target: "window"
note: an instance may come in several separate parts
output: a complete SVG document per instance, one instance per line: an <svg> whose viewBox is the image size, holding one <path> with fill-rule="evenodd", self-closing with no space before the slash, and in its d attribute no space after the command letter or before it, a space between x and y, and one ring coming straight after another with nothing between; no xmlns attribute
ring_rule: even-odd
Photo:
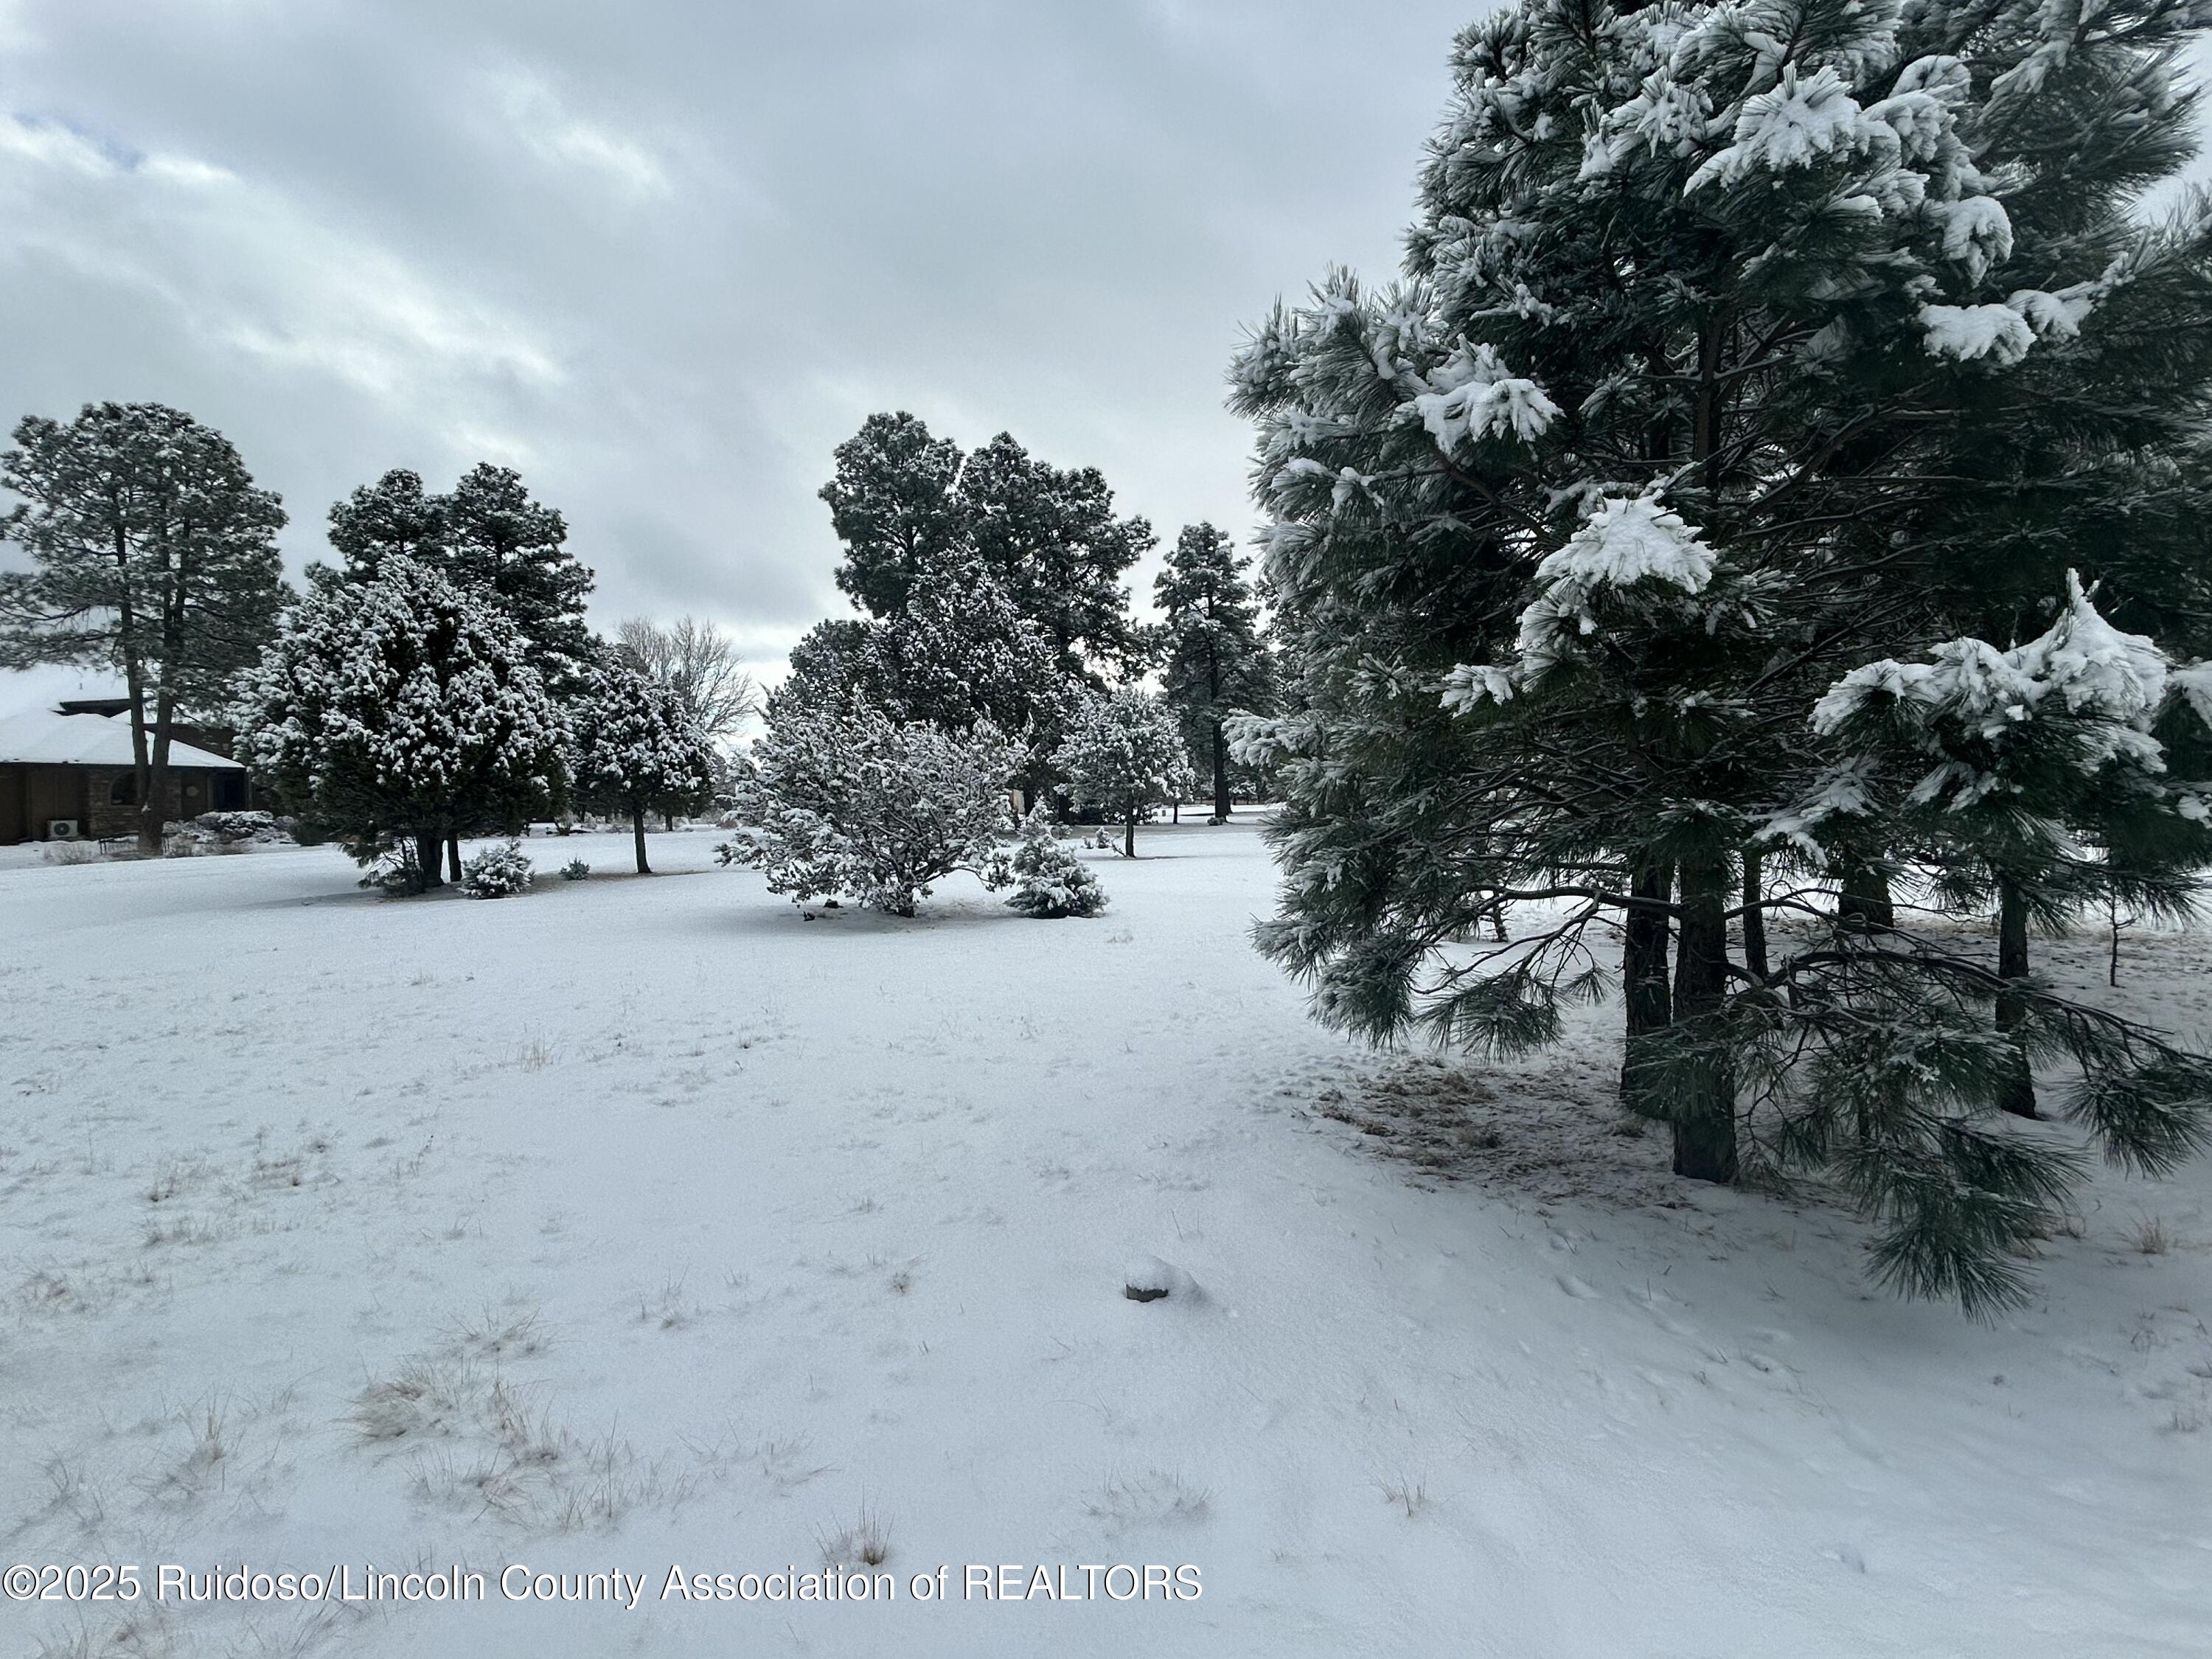
<svg viewBox="0 0 2212 1659"><path fill-rule="evenodd" d="M136 805L139 799L136 771L121 773L112 781L109 792L109 803L117 805Z"/></svg>

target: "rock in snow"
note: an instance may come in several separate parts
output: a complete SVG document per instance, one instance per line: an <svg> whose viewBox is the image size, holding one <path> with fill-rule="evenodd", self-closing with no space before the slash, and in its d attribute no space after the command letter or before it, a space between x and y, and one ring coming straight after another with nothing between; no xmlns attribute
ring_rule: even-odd
<svg viewBox="0 0 2212 1659"><path fill-rule="evenodd" d="M1130 1259L1124 1269L1124 1295L1132 1301L1150 1302L1176 1294L1188 1297L1196 1291L1195 1282L1182 1270L1156 1256L1142 1255Z"/></svg>

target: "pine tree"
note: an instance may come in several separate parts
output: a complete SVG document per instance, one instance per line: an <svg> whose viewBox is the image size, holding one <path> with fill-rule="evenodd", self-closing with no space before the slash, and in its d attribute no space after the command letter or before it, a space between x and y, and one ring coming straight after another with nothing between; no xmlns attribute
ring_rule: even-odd
<svg viewBox="0 0 2212 1659"><path fill-rule="evenodd" d="M964 456L957 442L934 438L918 417L901 412L870 415L856 435L838 446L834 453L836 476L820 492L847 555L836 574L838 586L867 614L881 619L903 611L917 569L967 542L967 507L957 493Z"/></svg>
<svg viewBox="0 0 2212 1659"><path fill-rule="evenodd" d="M1121 579L1153 541L1142 518L1116 519L1110 489L1096 469L1060 470L1032 457L1009 434L1002 433L973 453L932 435L919 418L901 413L873 416L836 452L836 477L820 491L847 554L836 575L840 586L875 622L895 623L945 584L974 584L979 566L1025 626L1047 641L1060 676L1097 689L1133 665L1140 647Z"/></svg>
<svg viewBox="0 0 2212 1659"><path fill-rule="evenodd" d="M678 691L641 673L623 653L602 650L592 672L590 690L573 702L571 765L574 799L588 810L627 816L632 823L637 873L650 874L644 825L648 812L668 816L701 811L712 801L719 759L710 738Z"/></svg>
<svg viewBox="0 0 2212 1659"><path fill-rule="evenodd" d="M398 468L330 508L329 539L342 559L337 571L314 565L308 574L319 586L335 580L374 581L387 559L400 557L492 599L523 634L532 664L558 697L584 692L596 648L585 617L585 604L592 588L592 573L566 550L567 526L559 511L534 501L520 475L511 469L479 463L444 494L427 493L419 474Z"/></svg>
<svg viewBox="0 0 2212 1659"><path fill-rule="evenodd" d="M156 404L87 405L72 422L27 416L14 430L15 447L0 458L0 483L23 500L0 521L0 530L30 554L31 571L0 576L0 665L65 661L112 666L122 674L129 696L141 853L156 854L161 848L169 799L169 760L175 726L185 714L211 711L223 698L225 681L273 638L287 597L275 535L286 521L278 496L256 486L230 441L182 412Z"/></svg>
<svg viewBox="0 0 2212 1659"><path fill-rule="evenodd" d="M1265 714L1270 703L1267 658L1258 636L1256 603L1243 574L1251 562L1236 554L1227 537L1206 523L1184 528L1154 585L1155 604L1164 614L1160 643L1164 699L1177 713L1187 749L1211 774L1214 817L1225 820L1231 811L1231 763L1224 723L1232 714Z"/></svg>
<svg viewBox="0 0 2212 1659"><path fill-rule="evenodd" d="M1124 857L1134 858L1136 824L1156 806L1180 799L1194 781L1175 712L1159 699L1132 686L1093 695L1079 705L1054 762L1069 779L1079 805L1099 806L1124 825Z"/></svg>
<svg viewBox="0 0 2212 1659"><path fill-rule="evenodd" d="M368 863L403 845L412 848L423 885L440 885L441 842L487 827L512 830L557 805L565 793L567 728L514 624L488 599L401 556L388 556L372 580L332 584L302 601L256 666L240 676L233 713L239 755L284 805Z"/></svg>
<svg viewBox="0 0 2212 1659"><path fill-rule="evenodd" d="M448 563L445 498L425 492L421 476L407 469L393 469L375 483L357 488L347 500L333 504L329 512L328 539L342 560L337 571L311 564L309 576L319 582L337 578L356 581L374 580L385 556L400 556L432 568L445 570Z"/></svg>
<svg viewBox="0 0 2212 1659"><path fill-rule="evenodd" d="M2071 1107L2115 1158L2159 1169L2195 1142L2212 1079L2170 1042L1991 971L1915 929L1893 885L1938 853L1894 751L1869 755L1808 724L1822 695L1856 668L1981 632L1994 604L2032 605L2069 565L2146 604L2172 555L2154 544L2117 556L2096 523L2124 502L2174 522L2178 445L2194 441L2212 356L2205 218L2140 227L2128 204L2186 149L2187 105L2172 88L2171 52L2202 8L2136 0L2098 10L1814 1L1781 16L1732 4L1619 10L1585 0L1528 0L1461 36L1455 101L1431 149L1403 284L1376 295L1335 272L1303 307L1280 307L1237 361L1234 404L1261 423L1256 492L1271 515L1267 572L1295 659L1294 712L1239 731L1244 752L1277 763L1287 803L1273 831L1287 882L1262 946L1313 984L1322 1018L1378 1039L1414 1026L1477 1050L1515 1052L1555 1038L1565 1005L1606 989L1593 929L1617 928L1626 1021L1624 1102L1672 1124L1678 1173L1724 1182L1747 1160L1827 1169L1885 1225L1876 1267L1892 1283L1985 1306L2018 1293L2013 1255L2063 1199L2063 1161L1990 1121L2023 1048L2081 1072ZM1505 905L1562 905L1534 937L1468 950ZM1749 875L1755 917L1759 969L1729 957ZM2006 1032L1990 1029L1999 994L2025 998Z"/></svg>
<svg viewBox="0 0 2212 1659"><path fill-rule="evenodd" d="M967 458L958 487L970 543L986 564L995 570L1017 608L1051 642L1062 675L1097 687L1134 665L1140 649L1121 577L1155 542L1149 524L1141 518L1115 519L1112 492L1096 468L1061 470L1033 458L1008 434L1001 433Z"/></svg>
<svg viewBox="0 0 2212 1659"><path fill-rule="evenodd" d="M1006 860L1006 872L1015 890L1007 902L1009 907L1033 919L1086 918L1100 914L1106 908L1107 897L1095 874L1075 852L1056 839L1042 802L1024 817L1017 845Z"/></svg>
<svg viewBox="0 0 2212 1659"><path fill-rule="evenodd" d="M462 477L442 501L442 529L447 552L447 573L459 584L490 593L522 634L535 665L556 697L582 690L594 649L584 609L592 586L592 573L566 550L567 527L559 511L534 501L519 474L511 469L481 463Z"/></svg>

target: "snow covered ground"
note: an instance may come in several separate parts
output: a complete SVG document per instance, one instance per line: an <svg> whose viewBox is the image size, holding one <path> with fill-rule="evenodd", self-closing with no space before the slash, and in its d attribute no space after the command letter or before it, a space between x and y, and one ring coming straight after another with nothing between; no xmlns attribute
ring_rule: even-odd
<svg viewBox="0 0 2212 1659"><path fill-rule="evenodd" d="M1869 1289L1857 1225L1817 1205L1675 1186L1659 1137L1607 1134L1606 1013L1570 1048L1505 1072L1357 1054L1306 1022L1298 995L1243 940L1272 884L1258 838L1246 826L1148 830L1137 864L1095 854L1115 907L1096 921L1028 922L964 887L909 923L841 911L806 922L750 875L710 870L711 833L654 837L655 879L603 874L497 902L374 898L333 850L63 867L12 860L0 886L0 1564L139 1563L136 1604L0 1603L0 1650L55 1654L1978 1656L2203 1654L2212 1625L2212 1168L2162 1187L2101 1179L2079 1233L2048 1242L2035 1305L1990 1328ZM159 1565L300 1573L483 1572L483 1603L155 1604ZM664 1600L668 1572L765 1575L861 1548L872 1516L898 1593L891 1604ZM2202 1039L2212 988L2203 938L2130 938L2118 997ZM508 1602L498 1575L513 1566L643 1580L636 1605ZM1195 1566L1200 1596L1080 1599L1086 1565ZM963 1598L968 1564L1066 1566L1071 1600ZM530 843L544 873L578 851L606 873L626 867L624 837ZM1152 1255L1196 1282L1160 1301L1124 1297L1124 1264ZM2040 947L2049 965L2102 982L2101 939ZM949 1601L916 1602L912 1581L945 1565Z"/></svg>

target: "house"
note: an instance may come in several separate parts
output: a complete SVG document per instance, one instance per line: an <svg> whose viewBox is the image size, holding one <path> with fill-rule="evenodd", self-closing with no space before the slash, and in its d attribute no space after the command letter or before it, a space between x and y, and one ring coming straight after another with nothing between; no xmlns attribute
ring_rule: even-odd
<svg viewBox="0 0 2212 1659"><path fill-rule="evenodd" d="M139 822L137 783L130 723L99 712L72 712L64 709L0 718L0 844L64 838L109 839L135 835ZM185 742L172 740L167 817L185 820L207 811L245 808L251 797L246 769L234 760Z"/></svg>

